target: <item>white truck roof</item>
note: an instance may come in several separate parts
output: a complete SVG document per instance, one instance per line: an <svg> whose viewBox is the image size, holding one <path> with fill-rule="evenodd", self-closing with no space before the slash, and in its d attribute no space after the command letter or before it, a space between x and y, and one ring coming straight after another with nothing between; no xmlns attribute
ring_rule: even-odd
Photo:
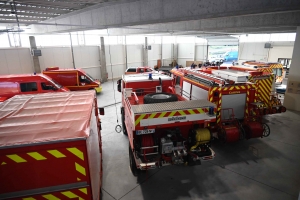
<svg viewBox="0 0 300 200"><path fill-rule="evenodd" d="M152 74L152 79L149 79L149 74L130 74L128 75L123 75L123 80L126 82L143 82L150 81L148 82L154 81L158 81L160 77L162 81L167 80L172 80L172 77L166 75L160 74Z"/></svg>

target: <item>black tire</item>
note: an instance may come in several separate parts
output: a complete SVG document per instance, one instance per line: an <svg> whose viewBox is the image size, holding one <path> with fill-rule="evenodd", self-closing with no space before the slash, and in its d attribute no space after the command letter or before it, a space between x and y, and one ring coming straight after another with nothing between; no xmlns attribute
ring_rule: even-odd
<svg viewBox="0 0 300 200"><path fill-rule="evenodd" d="M132 149L131 151L130 142L129 145L129 163L130 169L131 171L134 176L138 176L138 175L140 171L141 170L137 169L135 160L133 154Z"/></svg>
<svg viewBox="0 0 300 200"><path fill-rule="evenodd" d="M124 109L125 108L121 107L121 116L122 126L123 134L128 135L127 130L125 124L125 114Z"/></svg>
<svg viewBox="0 0 300 200"><path fill-rule="evenodd" d="M176 95L175 94L167 93L150 93L152 94L148 94L144 96L144 104L146 104L161 103L166 102L173 102L178 101L178 99Z"/></svg>
<svg viewBox="0 0 300 200"><path fill-rule="evenodd" d="M264 131L263 132L263 137L268 137L270 134L270 129L268 125L264 123L262 124L263 128Z"/></svg>

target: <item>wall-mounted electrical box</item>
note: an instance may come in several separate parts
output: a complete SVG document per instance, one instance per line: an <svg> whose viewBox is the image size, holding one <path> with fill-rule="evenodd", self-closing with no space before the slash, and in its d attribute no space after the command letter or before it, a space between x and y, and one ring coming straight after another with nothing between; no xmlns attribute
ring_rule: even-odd
<svg viewBox="0 0 300 200"><path fill-rule="evenodd" d="M42 56L41 50L39 49L32 49L31 52L32 56Z"/></svg>

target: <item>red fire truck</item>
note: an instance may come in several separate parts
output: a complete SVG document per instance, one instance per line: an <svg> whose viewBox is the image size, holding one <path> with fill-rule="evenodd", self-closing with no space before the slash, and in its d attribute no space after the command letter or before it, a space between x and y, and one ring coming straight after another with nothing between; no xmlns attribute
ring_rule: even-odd
<svg viewBox="0 0 300 200"><path fill-rule="evenodd" d="M170 76L159 74L134 74L130 75L124 75L118 82L118 91L122 93L122 104L121 109L123 130L125 134L128 134L129 144L129 155L130 167L134 175L140 171L173 164L186 164L191 165L200 164L201 161L213 159L215 155L214 151L210 148L211 136L210 128L216 121L216 115L214 114L215 104L205 100L194 100L188 101L184 98L175 92L174 81Z"/></svg>
<svg viewBox="0 0 300 200"><path fill-rule="evenodd" d="M45 69L42 73L50 77L54 80L67 88L72 91L85 90L94 90L97 92L95 93L100 93L102 91L102 87L100 81L94 79L82 69L61 69L58 67L50 67Z"/></svg>
<svg viewBox="0 0 300 200"><path fill-rule="evenodd" d="M95 92L91 91L81 91L78 92L51 93L32 95L17 95L0 104L0 178L1 182L0 193L0 199L24 200L47 199L87 199L94 200L100 198L100 193L102 174L102 157L100 129L101 129Z"/></svg>
<svg viewBox="0 0 300 200"><path fill-rule="evenodd" d="M269 136L270 132L268 125L262 122L262 116L266 114L285 112L286 109L280 105L273 107L267 107L261 99L265 99L265 95L269 95L266 98L267 104L270 98L269 93L271 89L273 76L270 74L251 74L244 72L234 70L220 69L203 69L198 70L186 68L174 69L171 72L176 80L180 83L180 95L188 100L201 99L206 99L211 102L216 104L217 108L217 123L215 127L211 127L214 137L218 138L227 142L235 142L241 139L247 138L248 139L252 138L265 137ZM247 80L251 76L253 81L258 81L253 83ZM260 89L264 86L264 90Z"/></svg>
<svg viewBox="0 0 300 200"><path fill-rule="evenodd" d="M12 97L15 95L22 94L36 94L40 93L57 92L63 92L68 91L70 90L62 86L47 76L42 74L19 74L17 75L1 75L0 78L0 102L4 102L3 101Z"/></svg>

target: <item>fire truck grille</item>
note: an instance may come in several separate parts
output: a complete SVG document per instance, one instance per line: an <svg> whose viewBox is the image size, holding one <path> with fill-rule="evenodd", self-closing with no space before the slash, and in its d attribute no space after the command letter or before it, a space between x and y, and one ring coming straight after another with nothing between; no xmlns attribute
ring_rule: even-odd
<svg viewBox="0 0 300 200"><path fill-rule="evenodd" d="M166 111L179 110L192 109L199 108L216 107L216 105L206 100L193 100L189 101L185 101L169 102L162 103L146 104L136 105L132 105L132 109L135 114L145 113L149 113Z"/></svg>

